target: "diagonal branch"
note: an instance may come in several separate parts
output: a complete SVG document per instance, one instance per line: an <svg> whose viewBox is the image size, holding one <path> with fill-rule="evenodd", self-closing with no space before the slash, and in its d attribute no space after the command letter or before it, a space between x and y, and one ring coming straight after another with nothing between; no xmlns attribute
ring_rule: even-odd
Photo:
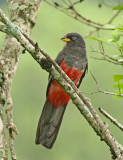
<svg viewBox="0 0 123 160"><path fill-rule="evenodd" d="M100 136L102 140L104 140L107 145L109 146L112 153L112 154L120 160L123 160L121 153L123 151L123 147L118 143L112 135L110 131L100 118L94 108L90 101L82 95L82 94L79 90L69 78L61 69L56 63L56 62L51 59L51 58L46 52L39 48L40 49L35 49L36 45L29 37L24 34L6 17L6 19L4 19L7 29L7 33L10 34L16 38L21 44L41 66L44 61L44 58L42 58L42 53L46 58L52 65L50 65L50 67L46 69L53 77L63 88L65 91L70 97L72 101L77 107L80 111L81 113L92 127L97 134L98 135ZM0 12L0 17L3 17L4 14L1 9Z"/></svg>
<svg viewBox="0 0 123 160"><path fill-rule="evenodd" d="M120 129L123 131L123 125L122 125L115 119L108 113L103 109L101 108L99 108L99 111L107 118Z"/></svg>

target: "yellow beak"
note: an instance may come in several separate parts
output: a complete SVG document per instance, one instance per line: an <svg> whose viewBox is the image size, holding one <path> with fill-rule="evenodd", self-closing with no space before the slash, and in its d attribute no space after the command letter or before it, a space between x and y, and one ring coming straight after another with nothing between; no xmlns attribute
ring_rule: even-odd
<svg viewBox="0 0 123 160"><path fill-rule="evenodd" d="M67 42L68 42L72 41L68 38L64 37L60 39Z"/></svg>

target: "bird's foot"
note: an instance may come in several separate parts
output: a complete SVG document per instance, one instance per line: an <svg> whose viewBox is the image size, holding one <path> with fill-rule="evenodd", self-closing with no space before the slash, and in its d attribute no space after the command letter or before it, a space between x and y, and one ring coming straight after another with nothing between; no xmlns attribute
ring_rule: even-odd
<svg viewBox="0 0 123 160"><path fill-rule="evenodd" d="M40 65L41 65L42 69L43 69L47 70L51 68L52 66L51 62L46 59L42 58Z"/></svg>

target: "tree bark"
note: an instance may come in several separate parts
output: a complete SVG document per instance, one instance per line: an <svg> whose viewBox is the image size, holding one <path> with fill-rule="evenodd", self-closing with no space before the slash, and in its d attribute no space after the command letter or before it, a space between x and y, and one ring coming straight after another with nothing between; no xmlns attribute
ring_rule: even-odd
<svg viewBox="0 0 123 160"><path fill-rule="evenodd" d="M7 141L5 137L5 123L3 120L3 112L5 104L7 105L6 108L7 121L6 125L9 130L9 136L10 134L9 142L10 150L12 159L17 160L16 155L14 150L13 139L14 139L12 131L14 131L18 134L16 127L13 122L12 109L13 105L11 96L11 92L10 87L12 83L14 75L15 75L19 60L21 55L23 51L23 48L17 40L13 37L9 35L6 35L3 47L0 53L0 144L1 160L6 160L8 156L7 143ZM31 31L35 24L38 9L39 9L42 0L34 0L31 2L24 0L8 0L8 4L9 16L12 22L18 26L22 31L28 35L29 35Z"/></svg>

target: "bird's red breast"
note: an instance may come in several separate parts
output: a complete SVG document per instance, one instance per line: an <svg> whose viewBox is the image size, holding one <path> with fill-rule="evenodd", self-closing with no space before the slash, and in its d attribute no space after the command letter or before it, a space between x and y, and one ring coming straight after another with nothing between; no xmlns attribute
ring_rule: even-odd
<svg viewBox="0 0 123 160"><path fill-rule="evenodd" d="M70 99L70 98L65 92L59 84L54 79L51 83L51 84L49 88L48 95L48 99L51 104L53 104L54 107L57 108L61 106L66 106ZM67 66L65 62L66 61L62 61L60 65L60 66L62 69L73 82L74 80L74 84L77 86L79 85L79 81L84 72L84 70L77 69L73 67L72 68Z"/></svg>

